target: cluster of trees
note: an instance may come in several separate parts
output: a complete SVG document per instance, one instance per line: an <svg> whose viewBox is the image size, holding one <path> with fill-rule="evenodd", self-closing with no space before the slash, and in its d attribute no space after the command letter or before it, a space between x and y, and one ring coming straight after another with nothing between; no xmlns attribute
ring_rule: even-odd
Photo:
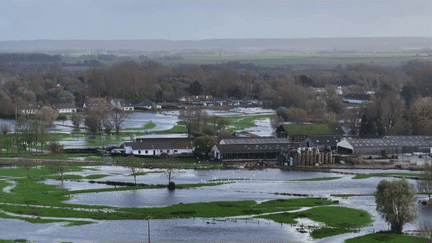
<svg viewBox="0 0 432 243"><path fill-rule="evenodd" d="M118 108L110 109L106 107L98 107L94 108L90 108L86 110L85 114L84 123L92 134L105 132L107 134L111 134L111 130L115 129L115 134L118 135L120 131L121 125L126 119L130 113ZM75 114L72 117L73 124L78 128L80 124L82 120L80 115Z"/></svg>
<svg viewBox="0 0 432 243"><path fill-rule="evenodd" d="M190 109L181 110L179 117L187 129L189 137L193 136L196 137L195 143L196 149L195 153L207 155L210 151L217 141L217 137L222 138L231 137L231 132L227 129L229 124L228 120L224 117L212 116L208 116L207 113L202 112L200 108Z"/></svg>
<svg viewBox="0 0 432 243"><path fill-rule="evenodd" d="M278 109L279 116L286 121L301 122L307 120L350 120L362 118L364 124L359 132L362 137L372 137L390 134L419 134L430 133L429 128L430 114L412 108L414 101L421 97L432 96L432 65L429 61L413 60L398 67L382 67L365 64L339 65L334 70L291 70L287 69L247 68L243 65L183 65L175 68L162 65L145 57L140 62L126 61L107 67L92 68L84 71L68 71L58 64L47 65L43 70L37 71L19 70L10 74L0 74L0 116L13 116L17 107L23 107L29 103L38 103L41 107L59 103L74 103L81 107L85 97L123 98L134 102L148 99L157 102L174 102L183 96L206 94L222 98L251 96L262 101L265 107ZM340 97L335 92L335 87L341 85L343 92L363 94L373 90L376 94L371 102L359 109L346 110ZM326 92L316 92L317 87ZM103 57L112 60L110 56Z"/></svg>

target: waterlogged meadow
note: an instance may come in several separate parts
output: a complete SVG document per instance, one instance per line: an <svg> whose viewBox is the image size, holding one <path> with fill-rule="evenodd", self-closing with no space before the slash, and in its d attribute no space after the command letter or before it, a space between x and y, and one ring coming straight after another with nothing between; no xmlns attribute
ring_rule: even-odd
<svg viewBox="0 0 432 243"><path fill-rule="evenodd" d="M184 180L187 184L177 183L177 190L169 193L164 183L153 184L152 182L162 182L164 169L148 170L139 175L140 186L113 186L102 188L92 188L90 181L106 181L111 180L130 181L132 176L127 170L116 167L94 167L72 166L64 176L65 182L58 181L59 175L53 173L44 165L30 170L31 177L27 178L27 171L21 168L0 168L0 199L0 218L35 224L48 225L57 229L61 235L67 232L91 228L109 221L140 220L148 218L155 223L169 222L172 227L179 227L183 229L182 237L203 242L203 238L188 238L184 234L186 229L176 225L186 219L199 219L204 220L189 222L194 232L203 227L208 231L217 224L218 229L216 235L223 233L226 226L234 223L240 232L247 227L257 227L264 224L271 225L269 229L278 225L287 231L279 236L283 237L287 233L297 241L306 242L311 240L332 237L349 232L356 232L365 227L369 227L375 218L366 210L351 208L347 205L341 204L337 198L313 196L309 197L284 196L269 192L269 196L252 196L259 191L264 192L259 187L257 192L242 192L239 188L245 188L259 182L270 186L283 178L286 189L292 185L309 185L343 180L347 177L325 176L321 172L311 177L308 173L293 172L294 177L289 178L290 173L274 171L214 170L197 171L189 170L179 171L178 183ZM83 203L70 203L70 200L79 195L96 195L96 198L103 198L110 193L115 193L110 197L133 198L140 193L144 195L141 199L143 204L152 197L184 195L194 195L195 192L208 194L213 192L218 197L207 197L212 201L189 202L186 196L184 202L174 201L168 206L109 206L109 197L95 205ZM317 222L319 226L302 229L299 225L303 225L306 219L311 222ZM28 239L40 239L40 241L51 241L49 236L41 236L36 233ZM70 183L85 185L78 190L71 188ZM173 241L174 238L161 238L160 241ZM57 181L56 185L45 183L48 181ZM211 241L223 240L223 238L212 238ZM282 238L270 238L279 242ZM234 195L245 194L244 198ZM21 239L12 235L12 239ZM245 241L253 241L252 237ZM229 198L223 195L233 195ZM152 191L158 192L153 196ZM127 242L129 237L122 240ZM251 177L258 178L251 181ZM192 176L196 179L187 179ZM271 182L271 178L277 181ZM132 237L132 241L138 240ZM71 238L59 238L66 240ZM258 200L253 198L263 198Z"/></svg>

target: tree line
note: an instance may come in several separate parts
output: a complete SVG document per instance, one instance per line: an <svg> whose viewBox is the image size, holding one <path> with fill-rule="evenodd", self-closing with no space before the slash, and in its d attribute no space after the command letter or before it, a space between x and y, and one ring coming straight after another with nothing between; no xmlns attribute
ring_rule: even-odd
<svg viewBox="0 0 432 243"><path fill-rule="evenodd" d="M17 107L22 107L29 103L37 103L43 105L59 103L74 103L78 106L82 105L86 97L97 97L120 98L135 102L150 100L160 103L167 102L175 102L183 96L206 94L222 98L234 97L240 99L244 97L251 97L261 100L266 108L278 109L279 117L286 121L297 121L354 120L362 117L363 128L358 132L366 137L382 136L388 134L418 134L429 133L427 120L431 117L423 111L413 111L412 105L418 98L432 96L432 65L429 61L413 60L396 67L385 67L367 64L355 64L339 65L331 70L300 70L257 68L247 69L242 65L183 65L179 67L169 67L145 58L139 62L129 61L82 71L68 71L59 64L50 65L38 72L22 70L9 74L0 74L0 116L14 116ZM368 103L357 109L346 109L340 96L335 91L336 86L341 86L344 93L364 94L369 91L375 92L374 98ZM414 116L415 112L421 116Z"/></svg>

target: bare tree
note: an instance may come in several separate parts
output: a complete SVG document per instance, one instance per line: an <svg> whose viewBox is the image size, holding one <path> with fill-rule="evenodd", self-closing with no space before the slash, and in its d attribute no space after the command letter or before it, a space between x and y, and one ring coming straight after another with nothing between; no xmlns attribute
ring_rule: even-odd
<svg viewBox="0 0 432 243"><path fill-rule="evenodd" d="M130 156L132 157L125 157L122 162L123 166L129 169L134 177L135 186L137 184L136 179L137 174L141 172L143 168L143 164L140 160L139 158L134 157Z"/></svg>
<svg viewBox="0 0 432 243"><path fill-rule="evenodd" d="M419 191L419 192L423 192L427 194L430 200L432 192L432 165L430 164L432 161L427 161L429 162L425 164L423 168L422 178L419 180L417 180L417 187Z"/></svg>
<svg viewBox="0 0 432 243"><path fill-rule="evenodd" d="M71 119L74 126L74 127L79 128L80 124L81 124L83 119L82 118L79 114L74 113L73 115L72 113Z"/></svg>
<svg viewBox="0 0 432 243"><path fill-rule="evenodd" d="M18 162L17 165L21 167L26 171L28 179L29 177L30 179L30 170L37 166L38 164L39 163L35 160L28 157L30 156L24 156L20 158L18 158Z"/></svg>
<svg viewBox="0 0 432 243"><path fill-rule="evenodd" d="M54 141L50 141L48 145L49 151L53 154L62 154L63 152L63 145L59 144L58 142L53 140Z"/></svg>
<svg viewBox="0 0 432 243"><path fill-rule="evenodd" d="M202 115L201 113L201 109L197 108L192 108L190 109L185 109L180 111L179 119L181 119L184 123L185 124L188 131L188 136L190 137L195 133L199 131L200 121Z"/></svg>
<svg viewBox="0 0 432 243"><path fill-rule="evenodd" d="M69 163L63 158L62 158L60 154L58 157L51 161L50 161L48 165L51 171L56 174L60 174L62 182L64 179L64 173L68 171L68 167Z"/></svg>
<svg viewBox="0 0 432 243"><path fill-rule="evenodd" d="M168 184L167 188L172 191L173 190L175 190L176 186L173 180L176 176L177 174L177 170L173 168L173 162L172 158L169 158L167 159L169 164L166 171L165 170L164 175L168 180Z"/></svg>
<svg viewBox="0 0 432 243"><path fill-rule="evenodd" d="M58 116L58 112L54 109L53 108L48 106L44 106L38 111L37 115L39 116L40 120L47 123L47 124L51 124L56 120Z"/></svg>
<svg viewBox="0 0 432 243"><path fill-rule="evenodd" d="M111 119L116 130L116 134L119 135L120 127L122 123L126 120L130 113L122 110L118 108L114 108L110 113L109 115Z"/></svg>
<svg viewBox="0 0 432 243"><path fill-rule="evenodd" d="M106 109L103 107L94 107L96 108L88 109L86 112L85 120L85 124L93 134L97 132L101 133L103 130L104 125L103 122L108 113L108 109Z"/></svg>

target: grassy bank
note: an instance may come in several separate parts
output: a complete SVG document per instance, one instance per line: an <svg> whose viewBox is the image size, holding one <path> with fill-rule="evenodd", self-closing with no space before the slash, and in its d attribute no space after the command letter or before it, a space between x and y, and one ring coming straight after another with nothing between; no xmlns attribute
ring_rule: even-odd
<svg viewBox="0 0 432 243"><path fill-rule="evenodd" d="M384 242L401 243L422 242L430 242L430 240L414 236L392 233L373 233L375 234L370 234L349 239L345 240L345 243L369 243Z"/></svg>
<svg viewBox="0 0 432 243"><path fill-rule="evenodd" d="M373 177L394 177L398 178L407 177L412 177L421 178L422 176L422 174L414 173L375 173L371 174L360 174L353 177L352 179L365 179Z"/></svg>

